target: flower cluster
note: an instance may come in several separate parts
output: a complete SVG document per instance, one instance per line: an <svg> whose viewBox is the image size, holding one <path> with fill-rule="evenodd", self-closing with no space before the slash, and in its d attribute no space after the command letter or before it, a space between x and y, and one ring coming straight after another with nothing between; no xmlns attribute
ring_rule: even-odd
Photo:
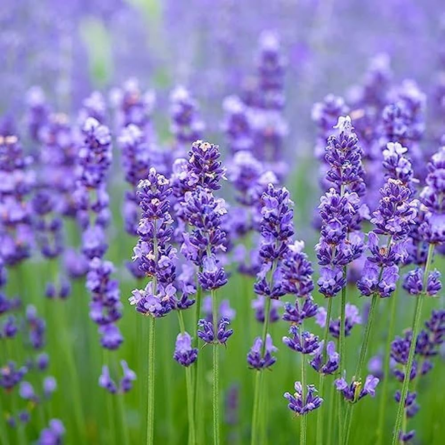
<svg viewBox="0 0 445 445"><path fill-rule="evenodd" d="M0 251L0 256L7 266L11 266L20 263L30 255L30 250L33 239L33 234L31 228L31 210L27 202L27 197L34 185L34 174L27 168L31 161L30 157L25 156L18 137L14 135L0 133Z"/></svg>
<svg viewBox="0 0 445 445"><path fill-rule="evenodd" d="M320 407L323 402L323 399L316 395L317 391L313 385L309 385L305 388L303 388L301 383L297 381L294 386L295 390L295 394L291 394L287 391L283 396L289 401L288 405L289 409L295 412L299 416L308 414L310 412Z"/></svg>
<svg viewBox="0 0 445 445"><path fill-rule="evenodd" d="M375 390L380 380L372 375L367 375L364 386L360 380L353 380L349 385L344 377L336 380L335 383L336 389L343 394L344 399L348 402L355 403L364 397L368 395L374 398L375 394Z"/></svg>
<svg viewBox="0 0 445 445"><path fill-rule="evenodd" d="M118 384L112 379L110 374L110 370L108 366L104 365L102 369L102 372L99 378L99 386L105 389L112 394L122 394L130 391L133 385L133 381L136 380L136 375L129 367L126 361L122 360L120 363L122 368L123 374Z"/></svg>
<svg viewBox="0 0 445 445"><path fill-rule="evenodd" d="M139 205L142 211L142 216L138 228L139 239L134 251L134 260L139 260L139 267L151 280L143 290L134 290L129 302L136 307L137 311L147 316L160 317L164 316L171 311L174 305L176 269L174 261L176 257L176 250L171 246L170 241L173 230L171 226L173 222L169 212L170 206L168 198L172 192L169 181L162 175L158 173L151 167L147 179L141 181L138 188Z"/></svg>
<svg viewBox="0 0 445 445"><path fill-rule="evenodd" d="M389 146L384 153L387 170L387 180L380 192L381 196L380 203L371 220L375 227L368 237L368 248L371 255L367 258L363 270L363 275L356 285L364 296L378 295L382 298L388 297L394 292L399 275L399 264L405 262L407 258L406 246L408 237L417 215L417 202L413 197L413 188L411 183L412 171L409 161L403 157L404 150L398 145ZM387 241L384 247L380 245L380 236L387 236Z"/></svg>
<svg viewBox="0 0 445 445"><path fill-rule="evenodd" d="M426 180L426 185L420 195L420 200L425 209L425 218L420 227L420 232L426 241L433 244L443 244L445 241L445 206L443 197L445 193L445 147L442 147L437 153L433 155L428 166L428 174Z"/></svg>

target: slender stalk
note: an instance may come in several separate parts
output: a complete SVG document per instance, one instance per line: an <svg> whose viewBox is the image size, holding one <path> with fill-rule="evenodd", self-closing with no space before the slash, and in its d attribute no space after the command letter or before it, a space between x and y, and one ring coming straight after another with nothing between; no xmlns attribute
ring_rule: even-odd
<svg viewBox="0 0 445 445"><path fill-rule="evenodd" d="M194 400L193 393L193 385L192 372L190 367L185 367L186 379L187 403L188 412L189 430L189 444L194 445L196 444L196 435L194 415L194 408L193 404ZM178 317L181 333L186 333L183 314L181 310L178 310Z"/></svg>
<svg viewBox="0 0 445 445"><path fill-rule="evenodd" d="M260 393L262 386L263 377L262 376L262 371L258 371L259 376L256 377L255 385L254 402L252 425L251 444L256 445L258 444L258 434L260 427L258 424L259 422L259 417L261 401ZM264 356L266 344L266 339L268 331L270 317L271 299L268 297L266 297L264 313L264 320L262 336L262 341L261 356Z"/></svg>
<svg viewBox="0 0 445 445"><path fill-rule="evenodd" d="M383 433L384 429L388 390L391 346L394 336L396 313L396 303L398 291L397 287L391 301L390 316L389 325L385 350L384 356L383 375L383 386L381 392L381 397L379 407L379 416L377 432L377 445L382 445L383 441Z"/></svg>
<svg viewBox="0 0 445 445"><path fill-rule="evenodd" d="M262 379L262 373L259 369L257 372L256 370L255 385L254 399L253 410L252 424L251 441L251 445L258 444L258 431L256 427L258 420L258 412L260 403L259 402L259 397L260 393L259 388L261 387Z"/></svg>
<svg viewBox="0 0 445 445"><path fill-rule="evenodd" d="M213 425L214 445L220 445L220 430L219 407L219 349L216 337L217 336L218 312L218 307L215 290L211 290L212 306L213 318L214 338L215 336L213 347Z"/></svg>
<svg viewBox="0 0 445 445"><path fill-rule="evenodd" d="M84 416L82 402L82 396L79 376L72 347L73 342L70 337L68 329L69 324L68 322L69 318L66 312L66 301L55 301L54 304L58 306L55 317L58 323L58 331L64 340L63 343L66 347L62 348L65 355L65 361L71 382L70 385L72 400L74 401L73 406L74 415L77 431L81 438L86 432L85 418Z"/></svg>
<svg viewBox="0 0 445 445"><path fill-rule="evenodd" d="M122 429L123 443L125 445L129 445L129 436L128 432L126 415L125 406L125 399L124 401L125 394L117 394L118 407L120 416L121 418Z"/></svg>
<svg viewBox="0 0 445 445"><path fill-rule="evenodd" d="M360 352L359 359L354 379L360 380L363 370L364 365L366 360L368 347L370 339L377 307L380 297L377 295L373 295L372 297L370 310L369 311L368 319L365 330L364 338ZM346 435L345 436L345 444L348 443L352 418L355 404L348 404L347 410L344 423Z"/></svg>
<svg viewBox="0 0 445 445"><path fill-rule="evenodd" d="M333 381L330 387L330 406L328 420L328 428L327 445L331 445L334 434L335 433L334 428L334 407L335 391L335 387L333 383Z"/></svg>
<svg viewBox="0 0 445 445"><path fill-rule="evenodd" d="M326 319L326 324L324 330L323 340L322 361L324 364L328 337L329 333L329 326L332 312L333 300L332 298L328 298L328 303ZM319 445L323 445L323 409L319 408L317 411L317 429L316 443ZM324 395L324 388L325 380L326 376L320 372L319 383L319 388L320 394Z"/></svg>
<svg viewBox="0 0 445 445"><path fill-rule="evenodd" d="M304 404L306 399L306 374L305 357L303 353L301 356L302 360L301 367L301 376L302 394L302 398ZM300 445L306 445L307 441L307 414L301 416L300 443ZM300 336L304 329L304 321L302 321L301 325Z"/></svg>
<svg viewBox="0 0 445 445"><path fill-rule="evenodd" d="M149 325L148 340L148 371L147 375L148 385L148 398L147 421L147 445L154 445L154 418L155 382L155 318L150 316L148 321Z"/></svg>
<svg viewBox="0 0 445 445"><path fill-rule="evenodd" d="M410 380L410 376L413 363L417 337L419 332L423 304L426 292L429 270L430 269L434 252L434 244L430 244L429 246L423 281L423 291L416 299L413 324L412 329L412 337L406 369L397 414L394 430L392 444L395 445L398 443L399 432L401 428L402 423L405 412L404 404L407 396Z"/></svg>
<svg viewBox="0 0 445 445"><path fill-rule="evenodd" d="M194 366L193 393L193 402L194 412L197 413L202 412L201 407L201 393L200 388L198 384L201 380L203 358L199 356L196 363ZM197 295L195 305L195 314L194 323L195 333L193 341L194 348L198 347L197 325L200 317L201 312L202 298L202 289L198 283L197 288ZM198 416L196 419L197 436L200 440L199 439L199 443L203 442L202 438L203 434L203 416Z"/></svg>
<svg viewBox="0 0 445 445"><path fill-rule="evenodd" d="M346 366L345 353L345 330L346 318L345 309L346 305L347 283L342 289L341 295L340 318L339 343L339 369L342 373ZM339 427L339 436L340 444L344 444L344 434L345 430L343 427L344 418L343 420L343 407L344 409L343 398L339 392L338 397L338 405ZM343 275L346 280L347 274L347 269L346 265L343 269Z"/></svg>

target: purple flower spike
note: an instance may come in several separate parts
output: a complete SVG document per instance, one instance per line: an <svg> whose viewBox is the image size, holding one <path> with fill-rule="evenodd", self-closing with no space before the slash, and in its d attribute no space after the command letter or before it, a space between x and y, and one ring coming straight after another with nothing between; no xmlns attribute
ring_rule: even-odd
<svg viewBox="0 0 445 445"><path fill-rule="evenodd" d="M254 342L254 343L247 356L247 360L250 368L259 370L269 368L276 362L276 358L271 355L278 350L272 343L272 339L270 335L271 334L267 334L265 347L264 350L264 356L262 353L263 343L261 338L257 337Z"/></svg>
<svg viewBox="0 0 445 445"><path fill-rule="evenodd" d="M334 374L337 370L339 366L339 354L335 350L335 342L329 341L326 348L327 357L325 357L325 362L323 362L323 351L324 345L322 340L319 345L318 349L314 353L314 357L310 363L313 368L318 372L324 375L329 375Z"/></svg>
<svg viewBox="0 0 445 445"><path fill-rule="evenodd" d="M314 410L320 407L323 402L323 399L317 396L315 387L312 385L307 385L307 390L305 396L305 400L303 400L303 389L301 383L297 381L294 386L295 392L293 395L287 392L283 396L289 401L288 408L293 411L298 415L305 415Z"/></svg>
<svg viewBox="0 0 445 445"><path fill-rule="evenodd" d="M52 419L49 423L49 427L44 429L40 434L38 441L38 445L62 445L63 441L63 437L65 433L65 429L62 422L57 419Z"/></svg>
<svg viewBox="0 0 445 445"><path fill-rule="evenodd" d="M186 332L178 334L177 336L174 355L174 359L181 365L187 367L193 364L196 360L198 355L198 351L196 348L192 348L192 339L190 335Z"/></svg>
<svg viewBox="0 0 445 445"><path fill-rule="evenodd" d="M99 378L99 386L105 389L112 394L118 393L117 392L117 387L115 383L111 378L108 366L104 365L102 368L102 373Z"/></svg>
<svg viewBox="0 0 445 445"><path fill-rule="evenodd" d="M123 372L123 376L120 381L120 392L123 393L129 392L132 389L133 383L136 379L136 375L135 372L130 369L126 361L122 360L120 361Z"/></svg>
<svg viewBox="0 0 445 445"><path fill-rule="evenodd" d="M375 390L380 380L372 375L368 375L365 381L364 386L361 381L352 381L349 385L344 378L339 379L335 380L336 389L342 393L346 401L351 403L355 403L367 395L374 397L375 395Z"/></svg>
<svg viewBox="0 0 445 445"><path fill-rule="evenodd" d="M228 319L222 318L218 324L216 336L216 341L215 339L215 335L213 327L213 323L204 319L199 320L198 324L199 330L197 331L198 337L206 343L209 344L217 342L225 345L228 339L233 333L233 329L227 329L227 327L230 323Z"/></svg>
<svg viewBox="0 0 445 445"><path fill-rule="evenodd" d="M318 337L311 333L307 331L301 331L297 326L293 325L290 328L289 332L293 337L283 337L283 343L291 349L304 354L310 354L318 349L319 345Z"/></svg>
<svg viewBox="0 0 445 445"><path fill-rule="evenodd" d="M420 295L423 291L423 286L424 272L422 268L417 268L406 275L404 279L403 288L408 291L411 295ZM439 271L435 270L430 272L428 277L427 284L426 294L429 296L434 296L440 291L442 287L440 279L441 275Z"/></svg>

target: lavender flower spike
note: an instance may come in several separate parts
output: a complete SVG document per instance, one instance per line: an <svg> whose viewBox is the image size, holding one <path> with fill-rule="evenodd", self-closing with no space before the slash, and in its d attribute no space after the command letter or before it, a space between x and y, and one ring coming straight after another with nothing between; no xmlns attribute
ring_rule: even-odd
<svg viewBox="0 0 445 445"><path fill-rule="evenodd" d="M187 367L193 364L197 360L198 351L196 348L192 348L192 339L190 335L186 332L178 334L175 347L174 358L177 362L183 366Z"/></svg>
<svg viewBox="0 0 445 445"><path fill-rule="evenodd" d="M272 353L277 351L277 349L272 343L272 339L270 335L271 334L267 334L264 355L262 353L262 349L263 343L260 337L256 338L252 347L247 356L247 360L250 368L259 370L269 368L276 362L276 358L272 356Z"/></svg>
<svg viewBox="0 0 445 445"><path fill-rule="evenodd" d="M315 387L312 385L307 386L306 396L303 401L303 391L302 384L298 381L294 384L295 392L293 395L287 392L283 396L289 401L288 408L293 411L298 415L305 415L314 410L320 407L323 402L323 399L317 396Z"/></svg>

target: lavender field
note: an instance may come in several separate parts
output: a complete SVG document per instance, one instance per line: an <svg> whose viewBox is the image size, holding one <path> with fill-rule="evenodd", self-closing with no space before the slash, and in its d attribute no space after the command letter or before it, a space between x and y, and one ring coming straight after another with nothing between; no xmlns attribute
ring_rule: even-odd
<svg viewBox="0 0 445 445"><path fill-rule="evenodd" d="M0 13L0 445L265 444L338 445L443 444L445 432L445 295L442 285L445 268L445 5L439 0L241 0L1 0Z"/></svg>

